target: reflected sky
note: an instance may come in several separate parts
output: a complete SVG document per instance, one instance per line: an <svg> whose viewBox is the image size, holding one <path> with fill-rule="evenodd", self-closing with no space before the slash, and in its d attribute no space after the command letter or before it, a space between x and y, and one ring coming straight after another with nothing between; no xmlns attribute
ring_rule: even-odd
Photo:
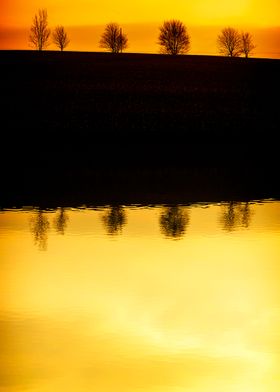
<svg viewBox="0 0 280 392"><path fill-rule="evenodd" d="M0 297L0 391L17 392L24 390L30 392L87 391L113 392L117 391L172 392L192 391L197 392L275 392L280 390L280 249L279 245L280 223L280 202L226 203L207 205L141 207L118 207L123 225L113 236L104 220L108 223L114 207L110 206L96 209L70 209L18 211L3 211L0 215L1 288ZM163 231L163 218L165 223L176 227L184 227L176 241ZM47 246L39 245L42 237Z"/></svg>

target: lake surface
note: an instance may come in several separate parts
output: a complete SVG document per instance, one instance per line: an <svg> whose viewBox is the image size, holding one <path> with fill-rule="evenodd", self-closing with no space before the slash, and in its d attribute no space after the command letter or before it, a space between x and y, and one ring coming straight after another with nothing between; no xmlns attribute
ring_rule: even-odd
<svg viewBox="0 0 280 392"><path fill-rule="evenodd" d="M0 391L11 392L93 392L279 392L280 385L280 202L275 200L163 206L110 206L71 208L44 210L29 207L15 210L2 210L0 214L0 323Z"/></svg>

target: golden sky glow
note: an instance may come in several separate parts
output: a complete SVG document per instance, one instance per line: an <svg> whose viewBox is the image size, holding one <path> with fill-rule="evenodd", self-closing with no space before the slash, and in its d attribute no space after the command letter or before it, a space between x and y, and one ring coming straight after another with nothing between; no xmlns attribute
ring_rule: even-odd
<svg viewBox="0 0 280 392"><path fill-rule="evenodd" d="M49 222L47 251L39 250L30 230L31 217L37 217L35 212L5 212L0 215L0 250L1 254L0 281L0 335L1 341L0 362L0 390L12 392L27 391L53 392L70 391L129 392L139 390L146 392L181 392L189 389L195 392L278 392L280 387L280 368L279 259L280 203L269 203L262 205L251 205L247 229L237 218L236 226L225 229L221 219L227 208L217 206L183 208L189 219L185 234L178 241L166 238L160 230L159 223L162 209L125 209L127 219L121 234L114 236L107 235L103 220L104 211L66 211L68 218L64 236L56 233L55 224L58 213L44 213Z"/></svg>
<svg viewBox="0 0 280 392"><path fill-rule="evenodd" d="M221 28L230 25L256 33L256 55L262 57L280 57L279 49L280 33L279 19L280 11L280 0L237 0L233 1L219 0L176 0L172 1L164 0L108 0L103 2L91 0L72 1L62 0L32 0L28 1L20 0L2 0L0 7L0 48L23 49L28 48L27 38L32 18L39 8L47 8L50 27L61 24L67 28L71 36L71 41L68 50L100 50L98 43L100 35L106 23L113 21L124 25L129 37L129 51L136 52L158 52L156 42L159 24L166 19L177 18L185 22L193 39L191 54L217 54L216 41L217 34ZM199 43L208 34L209 38L207 42ZM267 29L262 35L259 29ZM196 27L201 27L201 31Z"/></svg>
<svg viewBox="0 0 280 392"><path fill-rule="evenodd" d="M249 25L274 27L279 25L280 5L279 0L269 0L265 1L257 0L236 0L233 2L222 0L198 0L194 1L186 0L175 0L171 2L166 0L122 0L118 1L114 0L108 0L105 2L90 0L73 1L63 0L44 0L46 1L31 0L27 2L23 0L3 0L1 3L1 24L17 26L24 26L29 24L33 14L40 8L47 8L50 19L50 23L55 24L60 23L66 25L93 25L106 23L114 19L120 23L132 23L161 22L163 19L175 17L184 20L187 24L194 25L209 25L235 23Z"/></svg>

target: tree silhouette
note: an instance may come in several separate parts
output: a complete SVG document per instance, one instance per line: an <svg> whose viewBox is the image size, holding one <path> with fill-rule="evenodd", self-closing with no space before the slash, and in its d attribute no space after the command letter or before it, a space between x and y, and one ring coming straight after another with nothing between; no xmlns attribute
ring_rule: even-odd
<svg viewBox="0 0 280 392"><path fill-rule="evenodd" d="M255 49L255 45L253 43L253 38L251 34L247 32L242 32L240 38L241 44L240 42L241 53L244 54L245 57L248 58L251 52Z"/></svg>
<svg viewBox="0 0 280 392"><path fill-rule="evenodd" d="M120 233L124 224L126 223L126 218L124 209L120 206L111 206L108 211L102 218L104 224L107 230L108 234L112 235Z"/></svg>
<svg viewBox="0 0 280 392"><path fill-rule="evenodd" d="M237 202L231 201L224 206L224 211L222 212L221 221L223 229L227 231L232 231L239 227L248 228L251 220L252 213L248 202L244 203Z"/></svg>
<svg viewBox="0 0 280 392"><path fill-rule="evenodd" d="M190 50L190 37L187 31L186 27L181 21L177 20L170 20L164 22L162 26L160 26L160 32L159 36L158 43L161 47L161 52L167 54L176 55L186 53Z"/></svg>
<svg viewBox="0 0 280 392"><path fill-rule="evenodd" d="M54 222L54 226L58 234L64 235L66 226L67 226L67 222L69 219L69 218L66 214L64 208L60 208L58 215L55 217Z"/></svg>
<svg viewBox="0 0 280 392"><path fill-rule="evenodd" d="M117 23L110 23L106 25L105 30L101 37L99 44L100 48L105 48L113 53L117 53L121 52L125 49L126 49L128 45L128 41L127 36L123 34L122 30Z"/></svg>
<svg viewBox="0 0 280 392"><path fill-rule="evenodd" d="M248 228L251 221L252 213L250 206L248 202L246 202L240 206L241 222L241 226L247 228Z"/></svg>
<svg viewBox="0 0 280 392"><path fill-rule="evenodd" d="M48 19L47 10L43 9L40 9L33 19L33 23L31 27L29 37L29 41L37 50L41 51L46 48L49 44L49 40L51 32L51 31L48 27Z"/></svg>
<svg viewBox="0 0 280 392"><path fill-rule="evenodd" d="M62 51L65 49L68 44L69 44L70 40L63 26L56 26L54 30L52 36L53 41L56 46Z"/></svg>
<svg viewBox="0 0 280 392"><path fill-rule="evenodd" d="M181 207L177 206L173 206L165 208L165 209L161 215L160 220L160 224L161 230L165 236L170 238L179 239L185 232L186 227L189 221L189 217L186 211L183 211Z"/></svg>
<svg viewBox="0 0 280 392"><path fill-rule="evenodd" d="M32 232L34 237L34 241L36 245L38 244L39 249L42 250L46 250L47 248L47 232L49 229L50 224L49 223L48 219L44 214L42 210L39 210L36 214L36 215L31 217L30 222L31 228L31 232Z"/></svg>
<svg viewBox="0 0 280 392"><path fill-rule="evenodd" d="M223 29L221 33L218 37L217 42L219 50L219 52L223 55L231 57L236 57L240 56L241 52L241 38L239 32L235 29L231 27L226 27L228 28Z"/></svg>

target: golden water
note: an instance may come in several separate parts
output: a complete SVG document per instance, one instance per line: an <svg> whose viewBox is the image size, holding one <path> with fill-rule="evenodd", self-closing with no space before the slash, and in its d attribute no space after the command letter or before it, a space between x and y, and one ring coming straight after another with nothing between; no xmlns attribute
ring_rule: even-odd
<svg viewBox="0 0 280 392"><path fill-rule="evenodd" d="M122 206L93 208L44 210L32 209L1 211L0 217L0 392L188 392L280 392L280 201L266 201L253 203L228 203L165 207Z"/></svg>

